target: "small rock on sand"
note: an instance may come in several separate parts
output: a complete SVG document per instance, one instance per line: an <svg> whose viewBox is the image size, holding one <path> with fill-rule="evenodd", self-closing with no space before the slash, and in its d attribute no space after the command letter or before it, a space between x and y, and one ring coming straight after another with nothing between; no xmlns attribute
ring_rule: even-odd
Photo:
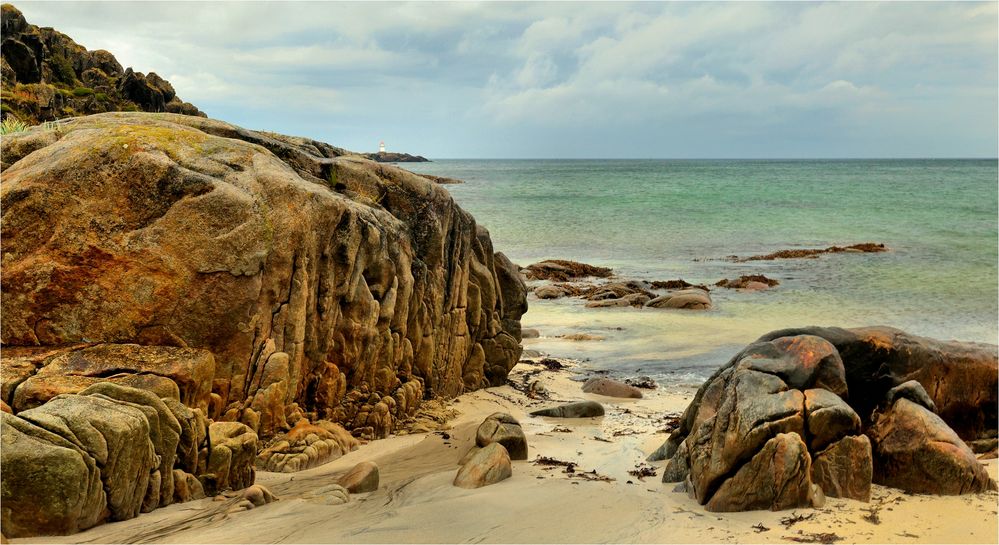
<svg viewBox="0 0 999 545"><path fill-rule="evenodd" d="M351 493L358 493L371 492L377 490L379 483L379 471L378 466L373 462L367 461L359 463L339 479L338 484Z"/></svg>
<svg viewBox="0 0 999 545"><path fill-rule="evenodd" d="M533 416L541 416L567 418L585 418L602 416L605 414L603 406L599 403L594 401L581 401L539 410L529 413Z"/></svg>
<svg viewBox="0 0 999 545"><path fill-rule="evenodd" d="M636 387L608 378L593 377L586 381L582 388L583 392L611 397L624 398L632 398L639 399L643 397L642 392Z"/></svg>
<svg viewBox="0 0 999 545"><path fill-rule="evenodd" d="M485 419L478 428L476 434L476 445L481 448L493 443L499 443L505 447L511 459L516 460L526 460L528 456L528 447L526 437L519 422L509 414L503 413L494 413Z"/></svg>
<svg viewBox="0 0 999 545"><path fill-rule="evenodd" d="M539 338L541 333L536 329L528 329L526 328L521 330L521 335L522 339L526 339Z"/></svg>
<svg viewBox="0 0 999 545"><path fill-rule="evenodd" d="M459 470L453 482L454 486L462 488L477 488L497 483L512 476L512 464L507 450L500 443L491 443L485 447L478 450Z"/></svg>

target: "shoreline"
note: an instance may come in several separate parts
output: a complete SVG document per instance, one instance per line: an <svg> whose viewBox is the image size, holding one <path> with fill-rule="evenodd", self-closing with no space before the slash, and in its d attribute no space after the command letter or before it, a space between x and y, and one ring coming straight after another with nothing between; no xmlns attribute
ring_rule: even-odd
<svg viewBox="0 0 999 545"><path fill-rule="evenodd" d="M218 501L211 498L161 508L131 520L101 525L76 535L15 539L11 543L206 542L417 542L632 542L636 543L783 542L896 542L907 543L994 542L998 539L996 493L955 496L912 495L874 484L871 503L832 498L820 509L710 513L684 493L673 492L674 485L659 482L663 462L644 464L645 457L667 438L662 431L670 417L679 416L693 396L695 389L678 387L643 390L643 399L619 399L584 393L574 375L595 373L584 363L561 360L567 367L553 372L523 360L510 372L510 381L541 380L552 401L533 400L509 384L464 394L442 407L459 413L435 431L400 434L367 443L331 463L298 473L257 472L257 483L269 488L281 500L252 510L225 514L239 497ZM477 425L492 412L508 412L521 422L529 445L528 461L514 461L512 478L472 491L451 486L460 459L473 444ZM360 461L377 462L382 482L376 492L352 495L348 504L334 506L322 505L303 498L310 491L330 483ZM527 416L529 411L561 401L597 400L607 408L603 418L559 419ZM546 467L533 463L540 456L574 462L577 470L570 475L561 467ZM658 475L641 480L627 472L641 466L654 466ZM992 478L997 478L997 460L982 460Z"/></svg>

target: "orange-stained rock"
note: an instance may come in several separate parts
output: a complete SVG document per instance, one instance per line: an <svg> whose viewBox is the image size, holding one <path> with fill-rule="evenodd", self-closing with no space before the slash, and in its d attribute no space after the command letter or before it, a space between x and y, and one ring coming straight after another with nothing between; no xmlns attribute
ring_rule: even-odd
<svg viewBox="0 0 999 545"><path fill-rule="evenodd" d="M526 310L526 290L514 265L493 250L489 234L436 183L395 167L373 163L313 140L250 131L216 120L168 114L112 113L78 118L57 133L32 130L3 138L1 235L5 244L0 337L5 347L93 342L101 344L52 359L37 374L92 376L144 371L176 381L182 402L216 418L240 420L267 438L286 431L292 403L310 420L330 419L380 438L416 411L423 396L453 397L469 389L501 384L521 353L519 316ZM3 381L11 391L22 378ZM158 350L171 357L151 357Z"/></svg>

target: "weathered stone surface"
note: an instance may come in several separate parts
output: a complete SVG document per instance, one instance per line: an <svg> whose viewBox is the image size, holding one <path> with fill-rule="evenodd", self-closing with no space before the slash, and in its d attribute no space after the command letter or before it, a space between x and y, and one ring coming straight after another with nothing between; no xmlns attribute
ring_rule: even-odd
<svg viewBox="0 0 999 545"><path fill-rule="evenodd" d="M277 501L278 499L270 490L263 486L258 484L255 484L246 488L242 492L242 498L245 500L250 502L254 507L258 507Z"/></svg>
<svg viewBox="0 0 999 545"><path fill-rule="evenodd" d="M621 398L634 398L639 399L643 397L642 391L633 386L612 379L600 377L594 377L587 380L582 387L582 391L588 393Z"/></svg>
<svg viewBox="0 0 999 545"><path fill-rule="evenodd" d="M897 398L904 398L924 407L935 414L937 409L935 404L921 384L918 381L910 380L892 388L888 391L885 397L885 405L891 405Z"/></svg>
<svg viewBox="0 0 999 545"><path fill-rule="evenodd" d="M107 507L110 511L110 520L125 520L139 515L153 471L159 466L151 438L148 417L141 408L99 396L64 395L56 397L40 407L18 413L19 417L70 440L95 460L100 470L100 477L107 494Z"/></svg>
<svg viewBox="0 0 999 545"><path fill-rule="evenodd" d="M13 408L19 411L37 407L56 396L62 394L73 394L78 393L98 383L113 383L149 391L153 393L158 397L179 397L179 391L177 385L170 379L154 375L122 373L106 377L93 377L89 376L45 374L32 376L18 385L13 396Z"/></svg>
<svg viewBox="0 0 999 545"><path fill-rule="evenodd" d="M343 487L352 494L370 492L377 490L379 483L379 469L376 463L369 461L365 461L357 464L339 479L337 484Z"/></svg>
<svg viewBox="0 0 999 545"><path fill-rule="evenodd" d="M810 458L805 444L797 433L781 433L768 440L760 450L730 478L725 480L705 504L708 511L738 511L760 509L779 510L813 505L813 489L810 477Z"/></svg>
<svg viewBox="0 0 999 545"><path fill-rule="evenodd" d="M520 424L515 418L505 413L494 413L485 419L476 430L476 446L483 447L495 442L504 446L512 460L526 460L528 456L528 446L526 437Z"/></svg>
<svg viewBox="0 0 999 545"><path fill-rule="evenodd" d="M701 310L710 309L713 304L710 296L707 291L696 288L688 288L653 298L644 305L653 308L661 308L684 309Z"/></svg>
<svg viewBox="0 0 999 545"><path fill-rule="evenodd" d="M257 450L256 446L257 438L256 434L244 424L236 422L213 422L208 429L210 439L211 449L206 468L206 474L198 476L207 494L213 495L220 491L228 489L241 489L253 484L255 477L254 464Z"/></svg>
<svg viewBox="0 0 999 545"><path fill-rule="evenodd" d="M868 502L870 497L873 469L872 449L869 439L864 435L844 437L824 450L814 455L811 468L812 481L820 486L827 497L848 498Z"/></svg>
<svg viewBox="0 0 999 545"><path fill-rule="evenodd" d="M454 486L462 488L477 488L497 483L512 476L512 466L510 457L505 448L499 443L491 443L476 452L459 470L453 482Z"/></svg>
<svg viewBox="0 0 999 545"><path fill-rule="evenodd" d="M900 396L882 412L876 413L866 433L870 437L874 455L873 481L877 483L899 488L908 492L955 495L994 489L997 487L970 449L942 419L924 407Z"/></svg>
<svg viewBox="0 0 999 545"><path fill-rule="evenodd" d="M841 398L835 394L825 389L809 389L804 391L805 399L805 415L809 439L809 447L812 452L820 451L830 444L835 442L848 435L855 435L861 432L861 421L859 415Z"/></svg>
<svg viewBox="0 0 999 545"><path fill-rule="evenodd" d="M288 433L275 438L269 447L261 451L256 460L256 466L264 471L283 472L294 472L316 467L337 459L358 448L360 442L339 425L324 420L311 425L306 419L301 419Z"/></svg>
<svg viewBox="0 0 999 545"><path fill-rule="evenodd" d="M303 494L302 498L310 502L325 505L341 505L349 502L349 492L343 487L338 484L331 484L312 489Z"/></svg>
<svg viewBox="0 0 999 545"><path fill-rule="evenodd" d="M149 427L149 439L152 443L156 457L159 461L157 481L159 486L149 486L143 508L144 513L161 506L172 504L174 492L173 473L181 432L181 426L174 414L161 399L148 391L107 382L92 385L80 393L81 396L95 396L124 403L142 410L146 417Z"/></svg>
<svg viewBox="0 0 999 545"><path fill-rule="evenodd" d="M564 418L586 418L603 416L605 413L603 406L599 403L594 401L579 401L545 409L537 410L530 413L533 416L540 416Z"/></svg>
<svg viewBox="0 0 999 545"><path fill-rule="evenodd" d="M174 485L173 498L173 503L181 503L198 499L202 499L206 497L202 486L195 476L180 469L173 469L173 481Z"/></svg>
<svg viewBox="0 0 999 545"><path fill-rule="evenodd" d="M182 402L214 419L241 420L267 438L290 428L287 408L294 404L312 421L328 419L379 438L391 432L396 422L414 414L424 395L449 397L490 384L501 384L521 353L519 316L526 310L526 289L514 265L493 251L489 235L436 184L403 170L373 163L313 140L245 130L219 121L168 114L115 113L79 118L57 131L32 130L3 138L2 231L5 252L0 339L5 346L47 346L92 341L99 345L69 353L37 370L39 375L107 376L111 370L161 375L177 382ZM210 354L210 366L201 355L169 360L148 359L146 352Z"/></svg>
<svg viewBox="0 0 999 545"><path fill-rule="evenodd" d="M611 276L611 269L567 260L548 260L529 265L525 269L527 278L533 280L550 280L563 282L588 277L605 278Z"/></svg>
<svg viewBox="0 0 999 545"><path fill-rule="evenodd" d="M774 331L762 337L761 341L802 334L822 337L834 344L846 365L846 376L850 392L849 402L862 419L866 419L883 399L887 390L910 380L918 380L937 407L937 414L963 439L976 439L988 430L995 430L999 416L999 356L996 345L951 341L941 341L909 334L894 328L879 326L850 329L814 327Z"/></svg>
<svg viewBox="0 0 999 545"><path fill-rule="evenodd" d="M42 535L69 535L102 523L108 516L105 493L101 480L101 471L95 459L77 445L60 436L21 418L5 413L0 413L0 462L3 468L0 478L0 510L4 535L15 538Z"/></svg>
<svg viewBox="0 0 999 545"><path fill-rule="evenodd" d="M113 374L148 374L169 379L177 385L181 402L190 407L206 410L216 363L209 351L165 346L143 346L131 344L101 344L76 350L72 350L56 355L35 375L35 379L58 376L101 377ZM141 378L129 378L133 384L140 384Z"/></svg>

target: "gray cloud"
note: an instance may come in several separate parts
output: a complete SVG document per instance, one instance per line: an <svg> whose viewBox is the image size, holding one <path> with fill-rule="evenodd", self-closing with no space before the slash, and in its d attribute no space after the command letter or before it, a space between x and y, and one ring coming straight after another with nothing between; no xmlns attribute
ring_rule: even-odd
<svg viewBox="0 0 999 545"><path fill-rule="evenodd" d="M352 149L370 150L383 138L391 148L436 157L727 157L994 156L998 145L997 14L996 3L317 3L18 3L30 22L59 29L91 49L105 48L139 71L155 71L172 82L180 95L216 117L247 126L315 137Z"/></svg>

